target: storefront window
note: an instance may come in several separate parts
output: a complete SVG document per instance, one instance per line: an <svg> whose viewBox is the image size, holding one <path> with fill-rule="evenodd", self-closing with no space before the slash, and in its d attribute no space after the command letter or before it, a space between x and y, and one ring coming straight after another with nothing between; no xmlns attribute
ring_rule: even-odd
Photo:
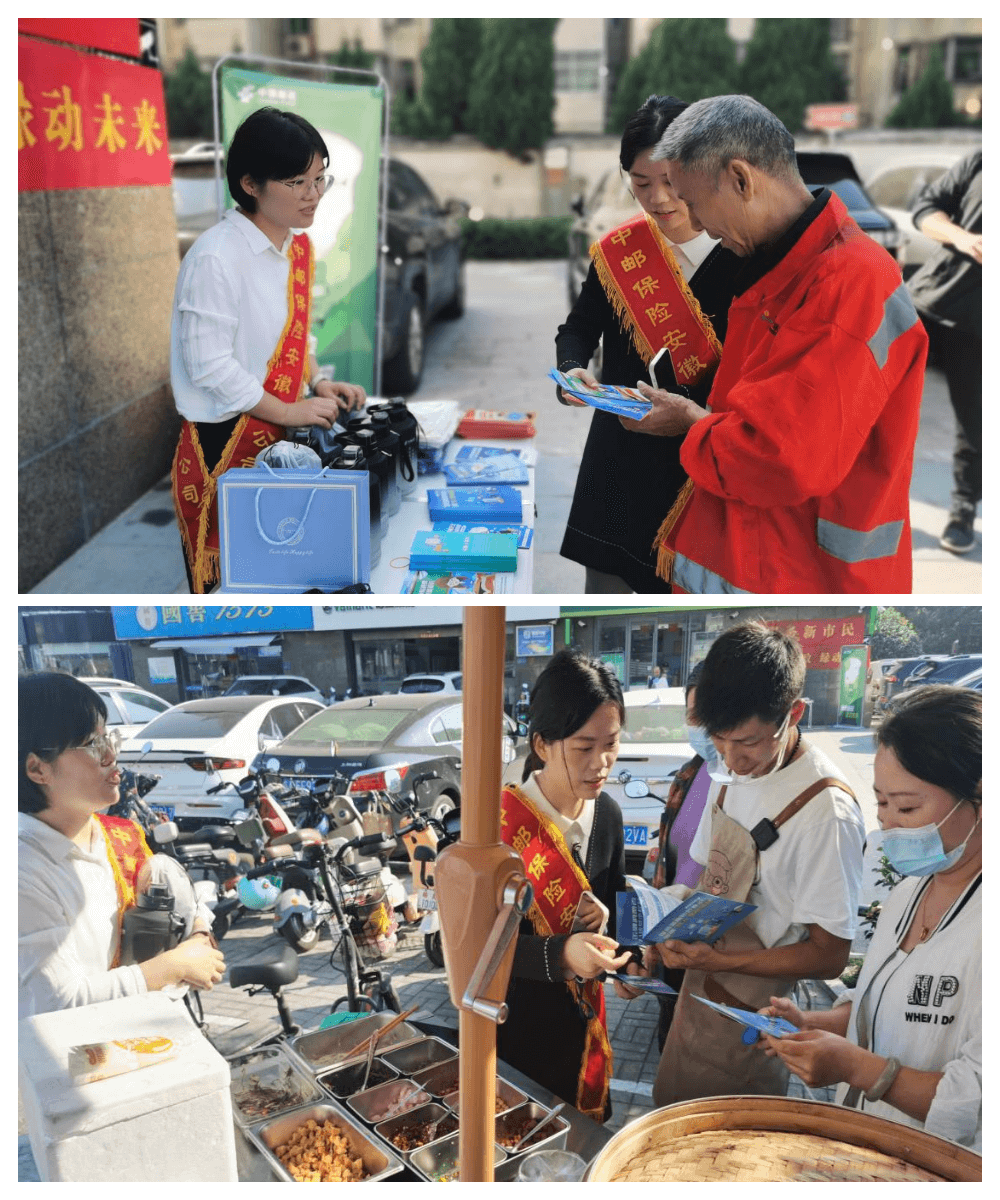
<svg viewBox="0 0 1000 1200"><path fill-rule="evenodd" d="M631 626L628 685L630 690L636 688L646 688L654 663L654 641L656 625L653 621L634 621Z"/></svg>

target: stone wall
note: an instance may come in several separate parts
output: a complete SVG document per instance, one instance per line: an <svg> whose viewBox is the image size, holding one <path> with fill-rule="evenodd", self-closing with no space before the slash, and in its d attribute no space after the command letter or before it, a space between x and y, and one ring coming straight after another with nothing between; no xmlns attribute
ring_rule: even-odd
<svg viewBox="0 0 1000 1200"><path fill-rule="evenodd" d="M170 187L127 187L18 193L19 591L27 591L168 472L179 425L169 384L170 314L178 264L176 226Z"/></svg>

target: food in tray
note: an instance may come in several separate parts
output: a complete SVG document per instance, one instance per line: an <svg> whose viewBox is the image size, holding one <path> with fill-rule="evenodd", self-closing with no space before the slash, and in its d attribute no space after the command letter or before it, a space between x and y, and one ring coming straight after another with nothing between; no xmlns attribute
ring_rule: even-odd
<svg viewBox="0 0 1000 1200"><path fill-rule="evenodd" d="M401 1080L396 1085L386 1084L375 1106L365 1106L365 1119L374 1124L398 1115L429 1102L433 1099L427 1092L420 1089L410 1080Z"/></svg>
<svg viewBox="0 0 1000 1200"><path fill-rule="evenodd" d="M495 1141L506 1149L512 1149L527 1133L534 1126L545 1120L546 1114L535 1116L526 1111L505 1120L503 1129L497 1128ZM530 1137L521 1149L528 1148L550 1137L556 1132L558 1127L556 1123L550 1122L538 1131L537 1136Z"/></svg>
<svg viewBox="0 0 1000 1200"><path fill-rule="evenodd" d="M342 1129L332 1121L326 1120L321 1124L311 1118L295 1129L289 1140L274 1148L274 1154L296 1182L350 1182L364 1180L368 1175L362 1159L351 1152L350 1144Z"/></svg>
<svg viewBox="0 0 1000 1200"><path fill-rule="evenodd" d="M289 1065L273 1083L264 1083L259 1075L251 1073L244 1067L234 1078L232 1084L233 1101L248 1120L258 1120L297 1105L310 1096L312 1089Z"/></svg>
<svg viewBox="0 0 1000 1200"><path fill-rule="evenodd" d="M359 1062L322 1076L319 1081L322 1085L339 1098L346 1098L361 1090L363 1085L368 1089L397 1078L397 1073L389 1066L376 1059L372 1062L366 1085L364 1081L367 1062Z"/></svg>
<svg viewBox="0 0 1000 1200"><path fill-rule="evenodd" d="M411 1151L419 1148L438 1138L457 1132L459 1125L457 1116L449 1115L403 1125L393 1131L386 1131L387 1138L401 1151Z"/></svg>

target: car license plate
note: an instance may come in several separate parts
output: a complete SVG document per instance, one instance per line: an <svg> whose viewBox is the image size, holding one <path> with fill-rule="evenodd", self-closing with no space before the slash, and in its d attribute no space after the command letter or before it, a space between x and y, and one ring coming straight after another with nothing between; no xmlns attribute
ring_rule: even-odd
<svg viewBox="0 0 1000 1200"><path fill-rule="evenodd" d="M624 825L624 840L626 846L646 847L648 840L648 828L644 825Z"/></svg>
<svg viewBox="0 0 1000 1200"><path fill-rule="evenodd" d="M436 898L433 891L429 889L420 889L417 894L417 907L419 911L437 911L437 906Z"/></svg>
<svg viewBox="0 0 1000 1200"><path fill-rule="evenodd" d="M149 806L154 812L161 814L169 821L173 821L175 816L175 806L150 803Z"/></svg>

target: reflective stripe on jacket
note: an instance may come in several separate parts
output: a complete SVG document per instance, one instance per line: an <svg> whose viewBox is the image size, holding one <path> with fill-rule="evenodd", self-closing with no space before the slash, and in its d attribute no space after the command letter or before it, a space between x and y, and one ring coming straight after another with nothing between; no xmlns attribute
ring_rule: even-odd
<svg viewBox="0 0 1000 1200"><path fill-rule="evenodd" d="M673 577L677 589L697 593L794 593L911 592L912 570L908 496L923 384L927 338L892 257L861 231L834 194L779 263L732 303L722 361L709 400L710 415L698 421L685 438L680 459L696 486L669 540L676 554Z"/></svg>

